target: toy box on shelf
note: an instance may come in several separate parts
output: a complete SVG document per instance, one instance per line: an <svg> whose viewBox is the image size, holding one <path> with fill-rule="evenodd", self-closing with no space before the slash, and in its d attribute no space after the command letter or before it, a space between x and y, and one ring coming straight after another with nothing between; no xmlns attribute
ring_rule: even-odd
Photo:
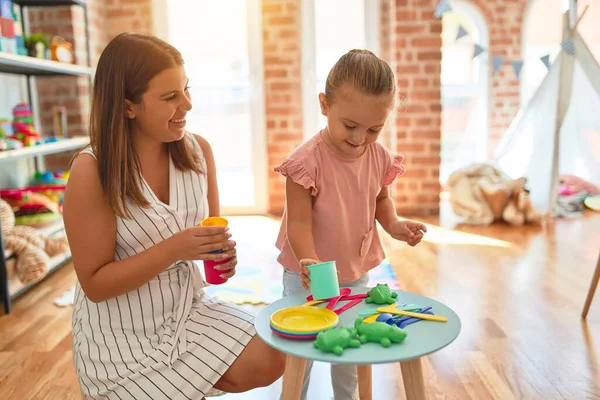
<svg viewBox="0 0 600 400"><path fill-rule="evenodd" d="M27 50L25 46L24 37L23 26L22 22L20 18L20 13L17 5L13 3L13 15L12 13L14 24L14 38L16 42L17 54L24 56L28 55L27 54Z"/></svg>
<svg viewBox="0 0 600 400"><path fill-rule="evenodd" d="M18 54L17 35L15 34L19 32L19 27L15 26L13 10L13 3L9 0L0 0L0 51L12 54Z"/></svg>

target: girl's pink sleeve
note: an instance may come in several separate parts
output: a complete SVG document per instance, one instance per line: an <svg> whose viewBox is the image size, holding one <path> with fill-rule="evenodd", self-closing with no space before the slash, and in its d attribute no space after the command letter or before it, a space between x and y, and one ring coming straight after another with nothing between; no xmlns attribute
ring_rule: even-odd
<svg viewBox="0 0 600 400"><path fill-rule="evenodd" d="M383 186L389 186L395 179L398 175L402 175L406 172L406 168L401 164L404 160L404 156L401 154L392 154L388 153L389 161L387 165L387 169L382 183Z"/></svg>
<svg viewBox="0 0 600 400"><path fill-rule="evenodd" d="M294 182L309 190L312 196L316 196L319 192L314 179L315 166L310 163L306 158L300 159L287 158L281 165L275 167L275 171L283 175L283 176L291 178ZM312 175L309 171L313 171Z"/></svg>

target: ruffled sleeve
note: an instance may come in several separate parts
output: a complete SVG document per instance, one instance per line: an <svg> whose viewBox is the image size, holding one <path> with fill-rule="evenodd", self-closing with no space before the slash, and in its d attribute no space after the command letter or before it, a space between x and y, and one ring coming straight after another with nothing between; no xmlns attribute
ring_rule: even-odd
<svg viewBox="0 0 600 400"><path fill-rule="evenodd" d="M274 168L274 170L286 177L290 177L294 182L304 187L305 189L310 190L311 196L316 196L318 192L314 178L308 172L307 168L301 160L291 159L289 158L284 160L282 164Z"/></svg>
<svg viewBox="0 0 600 400"><path fill-rule="evenodd" d="M401 164L404 160L404 156L401 154L390 154L390 161L382 183L383 186L389 186L395 179L398 175L402 175L406 172L406 168Z"/></svg>

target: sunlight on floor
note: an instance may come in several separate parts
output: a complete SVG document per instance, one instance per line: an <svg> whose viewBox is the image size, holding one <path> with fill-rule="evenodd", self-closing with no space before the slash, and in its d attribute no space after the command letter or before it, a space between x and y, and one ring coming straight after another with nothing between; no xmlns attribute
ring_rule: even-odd
<svg viewBox="0 0 600 400"><path fill-rule="evenodd" d="M429 224L425 224L427 227L427 232L422 241L437 244L473 245L491 246L496 247L503 247L507 248L512 245L508 242L470 233L462 232L456 230L448 229Z"/></svg>
<svg viewBox="0 0 600 400"><path fill-rule="evenodd" d="M512 245L508 242L494 239L483 236L440 227L430 224L426 224L428 230L423 241L436 244L473 245L500 247L508 248ZM230 222L231 231L233 235L239 237L246 234L262 236L265 240L271 240L274 245L280 224L277 219L263 216L232 216L227 218Z"/></svg>

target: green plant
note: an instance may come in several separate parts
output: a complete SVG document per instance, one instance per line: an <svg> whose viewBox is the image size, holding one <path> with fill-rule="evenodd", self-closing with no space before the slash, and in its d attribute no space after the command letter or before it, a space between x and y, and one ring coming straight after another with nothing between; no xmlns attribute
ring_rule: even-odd
<svg viewBox="0 0 600 400"><path fill-rule="evenodd" d="M24 38L25 47L29 50L30 49L34 49L36 44L40 42L44 44L45 48L49 48L50 40L49 36L44 34L40 32L36 32L36 33L25 35Z"/></svg>

